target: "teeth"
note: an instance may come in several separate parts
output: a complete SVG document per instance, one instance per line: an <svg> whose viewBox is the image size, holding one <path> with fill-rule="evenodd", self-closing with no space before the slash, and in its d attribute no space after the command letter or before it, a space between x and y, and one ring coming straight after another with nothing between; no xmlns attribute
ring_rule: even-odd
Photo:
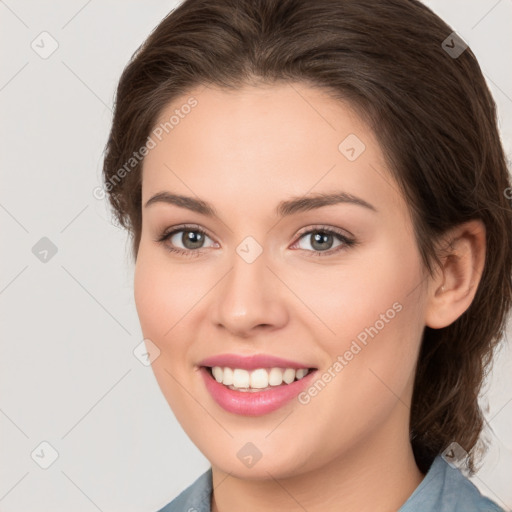
<svg viewBox="0 0 512 512"><path fill-rule="evenodd" d="M269 385L273 386L277 386L282 384L283 380L283 373L281 369L279 368L272 368L269 373Z"/></svg>
<svg viewBox="0 0 512 512"><path fill-rule="evenodd" d="M250 388L262 389L268 387L269 383L268 372L264 369L256 369L250 373Z"/></svg>
<svg viewBox="0 0 512 512"><path fill-rule="evenodd" d="M308 370L306 369L299 369L297 370L296 371L296 376L298 380L299 380L305 376L308 372Z"/></svg>
<svg viewBox="0 0 512 512"><path fill-rule="evenodd" d="M306 376L310 371L304 368L298 369L288 368L284 369L275 367L269 369L261 368L250 371L243 369L215 366L211 368L212 374L216 381L225 385L231 389L242 390L259 390L269 388L269 386L278 386L284 383L289 384Z"/></svg>
<svg viewBox="0 0 512 512"><path fill-rule="evenodd" d="M243 369L234 369L233 374L233 386L239 388L245 388L249 387L250 381L250 375L248 371Z"/></svg>
<svg viewBox="0 0 512 512"><path fill-rule="evenodd" d="M214 377L216 381L222 383L223 381L223 372L222 368L218 367L213 367L212 370L213 377Z"/></svg>
<svg viewBox="0 0 512 512"><path fill-rule="evenodd" d="M295 380L296 369L287 368L284 372L283 375L283 381L288 384L289 384Z"/></svg>
<svg viewBox="0 0 512 512"><path fill-rule="evenodd" d="M233 383L233 371L230 367L225 367L223 371L222 383L226 385L232 385Z"/></svg>

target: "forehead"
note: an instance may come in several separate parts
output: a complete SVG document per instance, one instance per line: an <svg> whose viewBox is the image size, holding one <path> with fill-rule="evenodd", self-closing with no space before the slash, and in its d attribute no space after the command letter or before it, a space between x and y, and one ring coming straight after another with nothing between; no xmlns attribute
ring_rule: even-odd
<svg viewBox="0 0 512 512"><path fill-rule="evenodd" d="M390 175L381 149L372 131L347 103L334 99L323 90L296 83L248 87L232 90L201 86L177 98L163 109L151 136L156 146L145 156L143 175L143 202L157 192L168 190L189 195L194 194L215 204L227 201L251 199L245 203L247 208L259 206L253 200L258 195L262 201L276 203L286 196L301 196L309 192L324 192L335 189L361 196L374 205L390 202L403 207L398 189Z"/></svg>

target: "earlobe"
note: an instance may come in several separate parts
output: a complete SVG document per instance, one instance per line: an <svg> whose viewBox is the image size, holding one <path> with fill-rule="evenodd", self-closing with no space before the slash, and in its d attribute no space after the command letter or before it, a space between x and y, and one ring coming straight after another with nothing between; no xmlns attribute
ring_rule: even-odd
<svg viewBox="0 0 512 512"><path fill-rule="evenodd" d="M463 314L470 306L474 298L484 269L486 246L486 231L485 226L481 220L473 220L457 226L448 232L443 238L443 244L438 255L443 266L437 269L436 277L431 279L429 287L425 316L425 325L436 329L448 326Z"/></svg>

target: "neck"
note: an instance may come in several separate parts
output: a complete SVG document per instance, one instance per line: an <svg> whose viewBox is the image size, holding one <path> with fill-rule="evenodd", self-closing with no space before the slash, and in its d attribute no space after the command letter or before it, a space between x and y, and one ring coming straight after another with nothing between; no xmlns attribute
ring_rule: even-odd
<svg viewBox="0 0 512 512"><path fill-rule="evenodd" d="M212 465L212 479L214 491L212 498L212 512L233 512L241 510L245 512L255 512L263 510L270 512L286 510L292 512L332 512L342 510L346 512L386 512L399 509L405 502L421 482L424 476L416 466L409 438L408 428L397 429L397 423L391 420L370 438L355 445L341 456L333 459L327 464L313 470L282 479L249 480L231 476Z"/></svg>

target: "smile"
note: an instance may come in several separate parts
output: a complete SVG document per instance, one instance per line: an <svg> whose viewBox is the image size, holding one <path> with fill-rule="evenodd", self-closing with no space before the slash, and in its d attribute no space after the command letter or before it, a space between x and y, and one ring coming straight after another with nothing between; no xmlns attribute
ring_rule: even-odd
<svg viewBox="0 0 512 512"><path fill-rule="evenodd" d="M216 381L226 386L230 389L245 392L258 392L264 390L268 390L273 387L285 384L290 384L296 380L301 380L312 370L304 368L297 369L291 368L284 369L276 367L267 369L261 368L250 371L244 369L215 366L209 369Z"/></svg>
<svg viewBox="0 0 512 512"><path fill-rule="evenodd" d="M270 413L282 407L293 399L311 383L318 369L304 364L268 355L243 356L234 354L225 354L208 358L200 362L198 366L207 391L215 403L226 411L234 414L246 416L258 416Z"/></svg>

